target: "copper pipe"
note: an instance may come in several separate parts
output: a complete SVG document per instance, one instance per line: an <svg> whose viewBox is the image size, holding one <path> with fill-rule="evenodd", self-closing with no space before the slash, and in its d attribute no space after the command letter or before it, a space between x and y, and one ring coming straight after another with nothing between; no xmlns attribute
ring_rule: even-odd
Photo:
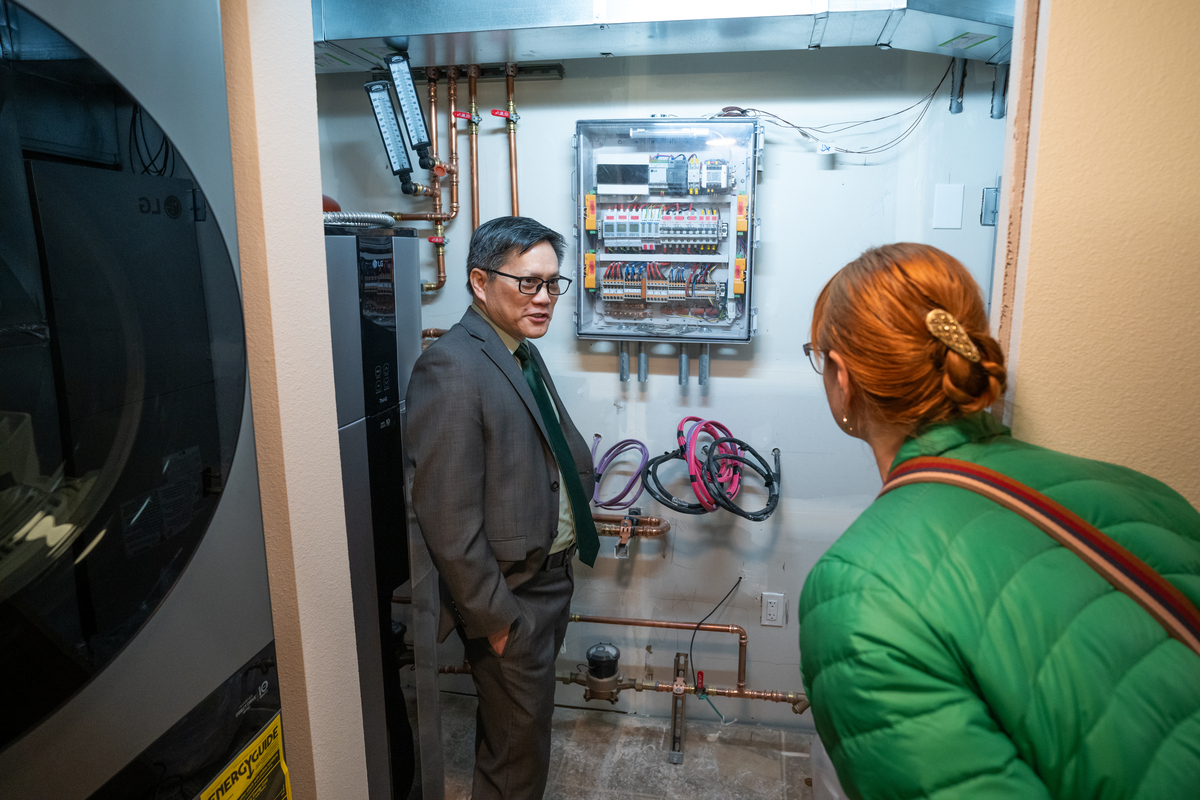
<svg viewBox="0 0 1200 800"><path fill-rule="evenodd" d="M436 282L430 283L423 284L423 291L430 292L440 290L446 283L445 253L444 234L444 225L440 221L435 224L434 235L440 241L435 244L435 256L437 272Z"/></svg>
<svg viewBox="0 0 1200 800"><path fill-rule="evenodd" d="M437 89L440 70L436 67L427 67L427 77L429 112L429 130L431 143L429 150L429 155L437 164L438 158L439 137L438 128ZM442 211L441 178L437 173L436 167L430 173L430 184L433 201L433 211L434 215L440 215Z"/></svg>
<svg viewBox="0 0 1200 800"><path fill-rule="evenodd" d="M443 213L441 178L438 174L438 125L437 88L440 71L437 67L427 67L428 83L430 144L430 155L436 164L430 175L430 186L433 203L432 216L436 223L434 236L440 239L444 236L443 220L447 218ZM437 270L436 282L423 283L423 291L430 292L440 290L446 283L444 242L436 242L435 247L435 258Z"/></svg>
<svg viewBox="0 0 1200 800"><path fill-rule="evenodd" d="M706 687L704 691L709 695L784 703L791 703L794 713L801 714L811 706L805 694L801 692L785 692ZM649 691L664 693L675 693L675 683L657 682L638 679L621 678L614 688L615 692L633 688L636 692ZM556 674L556 681L566 684L575 684L588 686L587 674L582 672L572 672L568 674ZM684 694L696 694L695 686L688 684L683 688Z"/></svg>
<svg viewBox="0 0 1200 800"><path fill-rule="evenodd" d="M437 244L435 247L435 259L437 272L437 276L435 282L427 282L422 285L423 292L431 292L439 290L446 284L445 249L444 244Z"/></svg>
<svg viewBox="0 0 1200 800"><path fill-rule="evenodd" d="M459 178L458 173L459 163L457 147L458 130L456 113L457 109L457 89L458 67L453 65L447 68L448 89L447 93L449 117L448 151L450 162L449 167L451 180L450 199L450 209L447 221L456 217L459 209Z"/></svg>
<svg viewBox="0 0 1200 800"><path fill-rule="evenodd" d="M811 706L805 694L800 692L785 692L722 688L705 686L704 692L709 695L792 704L794 713L801 714ZM674 687L673 683L655 682L652 687L643 685L646 690L652 688L657 692L674 692ZM696 694L695 686L687 685L684 691L688 694Z"/></svg>
<svg viewBox="0 0 1200 800"><path fill-rule="evenodd" d="M469 111L471 115L471 121L468 127L470 155L470 183L473 232L480 225L479 202L478 142L478 111L476 101L477 80L480 69L478 65L469 65L468 70L469 96Z"/></svg>
<svg viewBox="0 0 1200 800"><path fill-rule="evenodd" d="M627 515L638 521L632 529L632 535L642 537L655 537L663 535L671 530L671 524L666 519L652 516ZM594 522L598 523L597 530L600 535L607 535L616 536L620 535L621 523L626 519L626 515L593 513L592 517Z"/></svg>
<svg viewBox="0 0 1200 800"><path fill-rule="evenodd" d="M510 175L512 210L512 216L519 216L517 165L516 132L516 120L520 117L516 115L514 96L514 88L517 65L513 63L506 63L505 67L507 94L507 111L509 115L506 127L508 132L510 168Z"/></svg>
<svg viewBox="0 0 1200 800"><path fill-rule="evenodd" d="M441 222L448 221L450 215L439 212L396 212L386 211L381 213L387 214L398 221L412 221ZM426 195L433 196L432 190L427 190Z"/></svg>
<svg viewBox="0 0 1200 800"><path fill-rule="evenodd" d="M447 332L445 329L433 328L422 330L422 350L425 350L435 339L439 338Z"/></svg>
<svg viewBox="0 0 1200 800"><path fill-rule="evenodd" d="M648 619L639 619L571 614L570 621L638 627L663 628L678 630L716 632L734 634L739 637L739 649L737 687L739 692L745 690L745 680L748 639L745 629L737 625L727 625L707 623L702 624Z"/></svg>
<svg viewBox="0 0 1200 800"><path fill-rule="evenodd" d="M461 665L462 666L456 666L438 665L438 674L471 674L472 672L470 665L465 659Z"/></svg>

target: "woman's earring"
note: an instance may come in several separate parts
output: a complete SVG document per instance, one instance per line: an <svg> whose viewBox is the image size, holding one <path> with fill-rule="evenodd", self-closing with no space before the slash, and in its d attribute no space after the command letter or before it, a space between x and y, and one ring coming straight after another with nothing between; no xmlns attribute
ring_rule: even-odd
<svg viewBox="0 0 1200 800"><path fill-rule="evenodd" d="M843 415L842 424L844 431L849 432L853 431L853 427L849 425L847 416Z"/></svg>

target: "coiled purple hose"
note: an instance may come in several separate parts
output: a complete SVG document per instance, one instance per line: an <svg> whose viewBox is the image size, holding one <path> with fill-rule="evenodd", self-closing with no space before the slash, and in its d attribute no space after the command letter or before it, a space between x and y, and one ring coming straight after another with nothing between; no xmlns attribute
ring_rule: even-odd
<svg viewBox="0 0 1200 800"><path fill-rule="evenodd" d="M596 474L596 480L593 499L597 508L608 510L623 510L629 508L636 502L644 490L642 475L649 459L648 447L642 442L635 439L625 439L608 449L597 462L596 455L601 438L601 434L594 434L591 454ZM640 453L640 462L636 470L629 478L623 489L611 499L602 502L600 495L600 486L605 471L623 454L635 450ZM636 493L629 497L630 493L636 488Z"/></svg>

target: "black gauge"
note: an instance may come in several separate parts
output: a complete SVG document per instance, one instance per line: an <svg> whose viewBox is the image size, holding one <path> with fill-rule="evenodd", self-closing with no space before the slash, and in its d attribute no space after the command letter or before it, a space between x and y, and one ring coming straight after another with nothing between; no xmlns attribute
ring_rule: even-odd
<svg viewBox="0 0 1200 800"><path fill-rule="evenodd" d="M588 663L589 673L595 678L602 679L610 677L616 674L620 655L619 649L610 643L598 643L587 650L586 655Z"/></svg>

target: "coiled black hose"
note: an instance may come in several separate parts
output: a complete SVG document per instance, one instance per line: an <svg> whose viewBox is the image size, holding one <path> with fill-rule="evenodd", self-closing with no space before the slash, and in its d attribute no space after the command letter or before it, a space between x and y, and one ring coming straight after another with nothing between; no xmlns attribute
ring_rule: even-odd
<svg viewBox="0 0 1200 800"><path fill-rule="evenodd" d="M643 485L646 491L658 502L682 514L701 515L709 512L700 503L689 503L674 496L664 488L657 474L657 470L663 464L674 459L684 460L684 448L681 447L673 451L669 451L648 461L643 472Z"/></svg>
<svg viewBox="0 0 1200 800"><path fill-rule="evenodd" d="M721 507L750 521L763 521L770 517L778 505L780 493L780 452L778 448L773 449L774 470L756 450L744 441L731 437L715 439L707 448L707 454L700 471L700 479L714 501ZM734 470L740 470L744 467L758 474L762 479L768 494L766 505L758 511L747 511L736 504L717 478L725 461L734 461ZM735 452L722 452L721 444L733 444ZM749 457L738 453L748 453Z"/></svg>

